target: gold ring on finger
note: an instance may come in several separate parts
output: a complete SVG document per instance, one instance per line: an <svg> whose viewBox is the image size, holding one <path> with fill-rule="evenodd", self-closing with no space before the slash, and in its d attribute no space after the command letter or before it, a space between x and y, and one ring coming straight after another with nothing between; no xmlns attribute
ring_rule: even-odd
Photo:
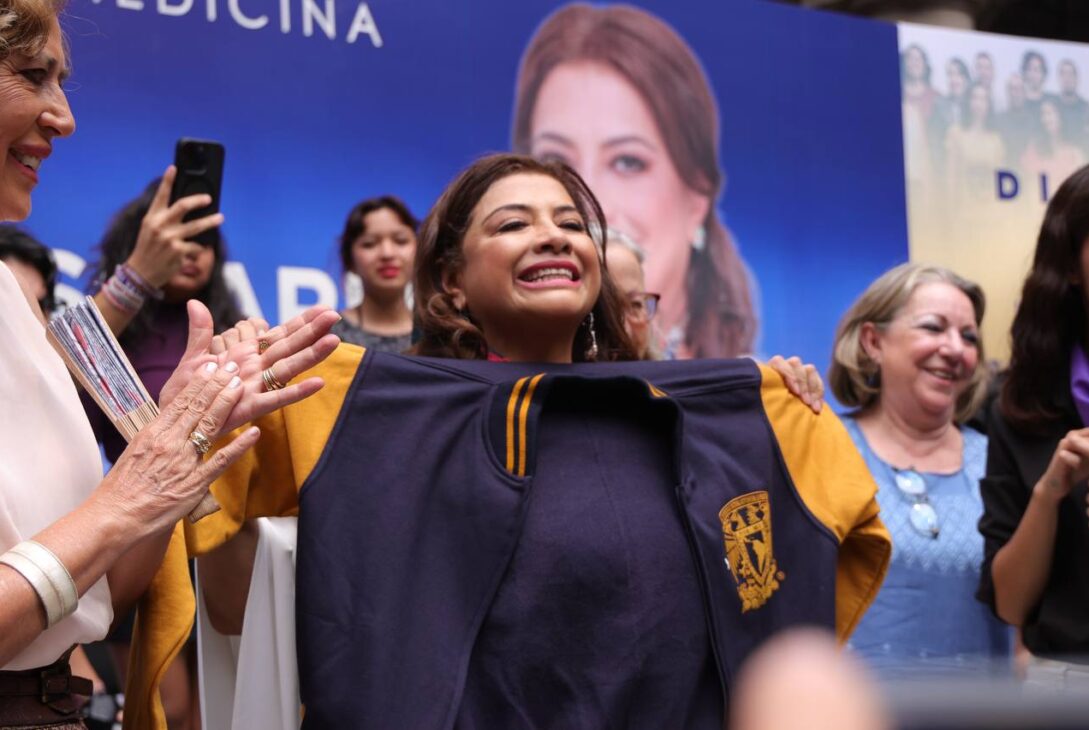
<svg viewBox="0 0 1089 730"><path fill-rule="evenodd" d="M189 435L189 440L193 445L198 456L202 457L211 449L212 445L211 441L199 430L195 430Z"/></svg>
<svg viewBox="0 0 1089 730"><path fill-rule="evenodd" d="M259 354L262 354L268 350L271 345L270 341L264 338L258 339L258 350Z"/></svg>
<svg viewBox="0 0 1089 730"><path fill-rule="evenodd" d="M270 367L262 371L261 375L266 391L272 391L282 389L286 386L275 375L271 367Z"/></svg>

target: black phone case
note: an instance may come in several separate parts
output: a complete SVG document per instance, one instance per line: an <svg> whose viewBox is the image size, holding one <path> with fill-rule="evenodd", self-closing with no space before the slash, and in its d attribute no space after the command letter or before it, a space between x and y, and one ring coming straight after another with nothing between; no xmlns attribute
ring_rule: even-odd
<svg viewBox="0 0 1089 730"><path fill-rule="evenodd" d="M174 164L177 170L171 193L171 203L181 198L197 194L209 194L212 198L211 204L188 213L183 220L188 221L214 214L219 211L222 178L225 150L223 145L215 141L183 138L176 143ZM203 245L210 246L215 244L217 234L214 228L195 236L192 240Z"/></svg>

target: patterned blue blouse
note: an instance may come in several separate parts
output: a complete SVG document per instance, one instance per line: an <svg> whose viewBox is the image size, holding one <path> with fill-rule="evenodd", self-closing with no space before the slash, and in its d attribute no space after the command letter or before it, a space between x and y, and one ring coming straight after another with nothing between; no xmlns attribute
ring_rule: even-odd
<svg viewBox="0 0 1089 730"><path fill-rule="evenodd" d="M962 674L1001 673L1009 670L1010 630L974 597L983 555L983 540L976 526L983 510L978 483L985 471L987 438L969 427L961 427L964 449L961 470L951 474L921 473L927 491L927 500L936 513L940 532L936 539L912 524L911 513L916 500L897 486L898 471L874 454L854 418L844 417L845 424L876 481L882 520L892 536L893 554L887 577L878 595L851 638L849 646L886 678L924 673L931 675L942 672Z"/></svg>

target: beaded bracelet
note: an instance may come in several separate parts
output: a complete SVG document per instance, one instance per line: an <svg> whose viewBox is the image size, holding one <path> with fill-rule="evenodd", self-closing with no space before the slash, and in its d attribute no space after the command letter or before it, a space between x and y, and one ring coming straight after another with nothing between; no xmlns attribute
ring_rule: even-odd
<svg viewBox="0 0 1089 730"><path fill-rule="evenodd" d="M154 286L127 264L122 263L115 269L114 276L119 277L120 281L127 287L142 293L145 297L157 299L163 299L163 290Z"/></svg>
<svg viewBox="0 0 1089 730"><path fill-rule="evenodd" d="M103 284L101 292L110 303L117 308L130 314L134 314L139 311L146 301L146 297L141 293L133 291L124 285L116 276L112 276Z"/></svg>
<svg viewBox="0 0 1089 730"><path fill-rule="evenodd" d="M75 583L67 569L55 554L43 545L32 540L27 540L18 544L0 556L0 563L5 564L17 571L29 582L37 594L44 607L47 621L47 628L51 627L73 613L78 606L78 593Z"/></svg>
<svg viewBox="0 0 1089 730"><path fill-rule="evenodd" d="M109 302L116 307L130 314L134 314L142 308L148 298L161 299L164 291L153 286L130 266L126 264L121 264L116 267L113 275L102 285L102 292Z"/></svg>

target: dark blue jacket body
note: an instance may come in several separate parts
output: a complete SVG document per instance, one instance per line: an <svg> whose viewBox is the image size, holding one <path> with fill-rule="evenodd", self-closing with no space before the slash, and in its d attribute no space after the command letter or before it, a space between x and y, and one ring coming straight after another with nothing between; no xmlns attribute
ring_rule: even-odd
<svg viewBox="0 0 1089 730"><path fill-rule="evenodd" d="M725 698L742 659L771 634L795 624L816 624L847 633L878 588L889 553L887 537L877 518L873 482L838 421L829 412L816 416L784 390L776 375L748 360L539 365L412 358L367 351L345 391L331 427L325 446L299 489L299 538L297 572L297 639L305 728L446 729L454 725L475 640L518 543L534 479L537 437L542 413L563 398L619 398L636 405L639 416L667 425L675 460L672 489L698 574L708 630ZM289 415L286 437L307 425Z"/></svg>

